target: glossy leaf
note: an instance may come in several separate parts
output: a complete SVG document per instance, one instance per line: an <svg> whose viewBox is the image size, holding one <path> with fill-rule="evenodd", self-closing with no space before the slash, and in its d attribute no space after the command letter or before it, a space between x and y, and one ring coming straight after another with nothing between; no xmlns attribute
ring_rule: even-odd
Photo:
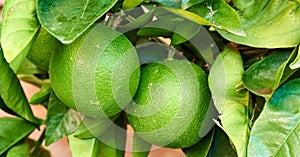
<svg viewBox="0 0 300 157"><path fill-rule="evenodd" d="M158 61L162 61L166 59L167 59L168 55L168 49L160 44L152 42L148 42L141 45L139 45L136 47L140 62L141 65L147 63L155 62Z"/></svg>
<svg viewBox="0 0 300 157"><path fill-rule="evenodd" d="M269 102L267 102L262 112L254 124L251 134L249 142L248 151L248 156L272 156L276 157L287 156L297 156L300 152L300 111L299 113L300 107L299 105L300 101L300 92L299 88L300 84L300 79L298 78L284 84L278 89L276 91L272 97Z"/></svg>
<svg viewBox="0 0 300 157"><path fill-rule="evenodd" d="M98 155L100 147L100 141L96 138L87 139L83 139L77 138L72 135L69 135L68 138L69 144L72 154L73 157L98 157Z"/></svg>
<svg viewBox="0 0 300 157"><path fill-rule="evenodd" d="M40 21L43 27L55 37L63 43L67 44L71 43L85 31L99 18L104 15L107 11L113 7L117 0L100 0L102 1L96 0L37 0L37 14Z"/></svg>
<svg viewBox="0 0 300 157"><path fill-rule="evenodd" d="M194 5L202 2L206 0L151 0L152 2L156 2L172 8L180 8L185 9L190 7Z"/></svg>
<svg viewBox="0 0 300 157"><path fill-rule="evenodd" d="M207 135L196 144L188 148L183 149L184 154L185 152L186 157L207 157L211 146L212 144L213 138L215 133L215 129L212 129Z"/></svg>
<svg viewBox="0 0 300 157"><path fill-rule="evenodd" d="M245 32L243 30L241 22L239 17L236 11L223 0L208 0L204 2L193 6L188 9L190 11L202 17L206 20L210 22L214 26L219 29L225 30L233 34L240 36L245 36Z"/></svg>
<svg viewBox="0 0 300 157"><path fill-rule="evenodd" d="M7 157L31 157L30 154L30 147L29 143L22 143L18 145L17 145L10 149L7 153Z"/></svg>
<svg viewBox="0 0 300 157"><path fill-rule="evenodd" d="M171 44L172 45L178 45L185 42L189 40L193 37L198 33L199 33L200 29L204 28L200 26L200 25L193 22L187 21L189 20L184 20L184 21L177 23L177 25L174 31L174 33L172 37ZM186 26L189 26L189 29L186 29Z"/></svg>
<svg viewBox="0 0 300 157"><path fill-rule="evenodd" d="M6 151L10 148L15 144L20 141L31 133L35 128L36 127L32 124L22 119L18 118L9 118L3 117L5 118L0 118L0 154L4 153Z"/></svg>
<svg viewBox="0 0 300 157"><path fill-rule="evenodd" d="M119 116L117 115L116 115L109 118L105 117L84 117L81 123L78 128L74 134L75 137L84 139L87 138L99 137L100 136L104 133L105 133L108 128L112 125L113 121Z"/></svg>
<svg viewBox="0 0 300 157"><path fill-rule="evenodd" d="M238 36L237 35L220 30L217 30L223 37L227 39L236 43L250 46L254 47L275 48L295 47L299 43L300 39L300 30L299 28L300 22L298 19L299 15L300 17L299 2L288 0L261 0L259 1L235 0L235 5L241 10L239 10L243 28L246 34L246 37Z"/></svg>
<svg viewBox="0 0 300 157"><path fill-rule="evenodd" d="M2 99L0 95L0 109L7 113L14 115L18 115L16 113L6 106L6 105Z"/></svg>
<svg viewBox="0 0 300 157"><path fill-rule="evenodd" d="M45 102L49 99L51 91L52 91L51 85L49 84L43 84L39 92L36 93L32 96L30 100L30 104L41 104Z"/></svg>
<svg viewBox="0 0 300 157"><path fill-rule="evenodd" d="M297 51L297 56L293 62L292 63L291 62L289 66L291 69L295 69L300 68L300 45L299 47L294 50ZM298 48L298 52L297 50Z"/></svg>
<svg viewBox="0 0 300 157"><path fill-rule="evenodd" d="M57 98L53 92L50 94L50 98L48 106L48 111L46 121L46 125L47 125L45 134L46 136L46 146L47 146L55 142L61 138L67 135L69 135L75 131L79 125L81 121L81 117L79 113L71 109L70 109Z"/></svg>
<svg viewBox="0 0 300 157"><path fill-rule="evenodd" d="M144 1L145 0L124 0L123 5L123 9L130 9L136 7Z"/></svg>
<svg viewBox="0 0 300 157"><path fill-rule="evenodd" d="M216 124L223 129L230 139L234 145L236 149L239 156L246 156L248 141L250 130L249 126L250 122L249 112L250 108L249 101L249 93L242 85L242 76L244 72L243 65L243 61L241 56L237 49L229 45L223 49L223 50L214 63L211 69L209 76L209 86L211 90L215 105L220 114L219 119L221 120L216 122Z"/></svg>
<svg viewBox="0 0 300 157"><path fill-rule="evenodd" d="M34 116L28 102L24 92L19 81L17 77L9 66L9 65L4 58L4 57L2 52L0 48L0 74L1 72L0 79L0 95L2 99L6 106L7 107L21 117L29 121L38 124L37 120Z"/></svg>
<svg viewBox="0 0 300 157"><path fill-rule="evenodd" d="M232 146L228 137L224 131L218 127L215 127L215 131L214 136L212 143L211 148L209 152L208 157L237 157L237 154Z"/></svg>
<svg viewBox="0 0 300 157"><path fill-rule="evenodd" d="M151 149L152 144L149 143L145 141L136 134L133 134L133 140L132 144L133 142L132 148L133 152L132 150L132 157L147 157Z"/></svg>
<svg viewBox="0 0 300 157"><path fill-rule="evenodd" d="M26 58L25 58L22 64L16 73L19 74L42 74L46 72L44 71L43 71L37 67L37 66L32 63Z"/></svg>
<svg viewBox="0 0 300 157"><path fill-rule="evenodd" d="M1 25L1 45L3 49L5 58L10 64L10 66L15 73L17 71L23 62L28 53L35 38L35 36L40 26L38 21L36 17L36 5L35 0L7 0L4 5L2 13L2 17L3 19Z"/></svg>
<svg viewBox="0 0 300 157"><path fill-rule="evenodd" d="M101 136L100 139L102 141L100 144L99 156L104 157L124 157L124 153L126 142L126 127L125 116L122 112L119 117L116 119L115 124L117 125L111 125L109 129L106 132L106 133Z"/></svg>
<svg viewBox="0 0 300 157"><path fill-rule="evenodd" d="M281 50L282 51L277 51L258 62L254 64L244 73L243 78L243 82L247 89L256 94L264 97L268 100L272 95L279 85L291 76L297 70L292 70L287 66L294 59L297 52L294 50L293 52Z"/></svg>

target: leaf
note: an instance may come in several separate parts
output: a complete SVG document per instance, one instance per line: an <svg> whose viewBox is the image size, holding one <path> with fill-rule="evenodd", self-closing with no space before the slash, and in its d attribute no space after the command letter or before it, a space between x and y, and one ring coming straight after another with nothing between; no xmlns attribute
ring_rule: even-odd
<svg viewBox="0 0 300 157"><path fill-rule="evenodd" d="M291 62L289 66L291 69L295 69L300 68L300 47L299 45L298 49L297 56L292 63ZM297 48L295 48L295 52L297 49Z"/></svg>
<svg viewBox="0 0 300 157"><path fill-rule="evenodd" d="M124 10L129 9L136 7L141 4L144 0L124 0L123 5L123 9L126 9Z"/></svg>
<svg viewBox="0 0 300 157"><path fill-rule="evenodd" d="M298 19L299 15L300 17L299 2L296 2L288 0L264 0L256 1L238 0L240 1L234 0L235 4L240 8L240 17L242 24L244 30L246 34L246 37L239 36L220 30L216 30L225 38L231 41L236 43L253 47L276 48L294 47L297 46L300 40L300 28L299 30L300 22Z"/></svg>
<svg viewBox="0 0 300 157"><path fill-rule="evenodd" d="M23 118L29 121L38 124L37 120L34 116L31 109L24 92L17 77L9 66L9 65L4 58L1 48L0 51L0 74L1 72L0 79L0 95L2 99L6 106L18 115Z"/></svg>
<svg viewBox="0 0 300 157"><path fill-rule="evenodd" d="M208 157L237 157L237 155L235 151L231 145L231 144L228 137L224 132L223 130L218 127L215 127L215 131L214 136L212 143L211 148L209 152Z"/></svg>
<svg viewBox="0 0 300 157"><path fill-rule="evenodd" d="M221 120L215 123L225 131L237 150L238 156L246 156L248 141L250 130L249 126L250 122L249 113L250 108L249 101L249 93L242 85L242 76L244 72L243 65L243 61L241 56L237 49L229 45L228 44L217 58L214 63L211 69L209 76L209 86L211 90L215 105L220 114L219 119Z"/></svg>
<svg viewBox="0 0 300 157"><path fill-rule="evenodd" d="M20 141L31 133L35 128L36 127L32 124L22 119L18 118L11 118L3 117L5 118L0 118L0 140L1 138L0 145L0 155L6 151L15 144Z"/></svg>
<svg viewBox="0 0 300 157"><path fill-rule="evenodd" d="M11 114L12 115L18 115L16 113L6 106L1 97L0 95L0 109L6 112L7 113Z"/></svg>
<svg viewBox="0 0 300 157"><path fill-rule="evenodd" d="M23 62L28 53L35 38L37 32L40 26L38 21L36 17L36 9L35 4L36 6L35 0L7 0L5 2L2 14L1 33L1 45L4 52L4 56L15 73L19 68Z"/></svg>
<svg viewBox="0 0 300 157"><path fill-rule="evenodd" d="M52 91L51 85L47 83L48 84L43 84L39 92L35 93L31 98L30 100L30 104L41 104L45 102L49 99L51 91Z"/></svg>
<svg viewBox="0 0 300 157"><path fill-rule="evenodd" d="M181 8L181 0L151 0L152 2L156 2L172 8Z"/></svg>
<svg viewBox="0 0 300 157"><path fill-rule="evenodd" d="M248 156L272 156L276 157L287 156L297 156L300 152L300 111L299 113L300 107L299 105L300 101L300 92L299 88L300 84L300 79L298 78L288 82L276 90L269 102L267 102L262 112L254 124L251 134L249 142L248 151Z"/></svg>
<svg viewBox="0 0 300 157"><path fill-rule="evenodd" d="M29 143L23 143L19 144L15 146L9 150L6 157L30 157L30 147Z"/></svg>
<svg viewBox="0 0 300 157"><path fill-rule="evenodd" d="M126 127L125 116L124 112L120 114L120 116L116 119L115 124L116 125L111 125L109 129L106 131L107 132L100 137L99 136L100 144L100 148L98 156L105 157L124 157L124 152L126 144Z"/></svg>
<svg viewBox="0 0 300 157"><path fill-rule="evenodd" d="M74 137L73 135L69 135L68 137L70 149L71 149L72 155L74 157L98 157L98 152L99 154L100 145L99 147L100 141L96 138L86 139L82 139Z"/></svg>
<svg viewBox="0 0 300 157"><path fill-rule="evenodd" d="M117 117L118 117L118 114L113 116L108 118L109 117L84 117L78 128L74 134L75 137L84 139L87 138L99 137L100 136L104 133L106 132L106 131Z"/></svg>
<svg viewBox="0 0 300 157"><path fill-rule="evenodd" d="M262 96L269 100L272 95L277 88L288 78L297 70L291 70L287 65L293 60L294 60L296 53L295 49L291 55L291 51L283 50L279 50L277 51L276 51L272 54L266 57L260 61L254 64L243 74L243 78L242 79L244 84L246 88L255 94Z"/></svg>
<svg viewBox="0 0 300 157"><path fill-rule="evenodd" d="M174 31L174 33L172 37L171 44L172 45L178 45L185 42L189 40L193 37L199 32L202 27L200 25L190 21L186 20L183 21L178 23ZM186 29L186 26L189 26L189 29Z"/></svg>
<svg viewBox="0 0 300 157"><path fill-rule="evenodd" d="M91 26L95 21L101 17L110 9L116 4L117 0L100 0L102 1L96 0L37 0L37 14L40 21L43 27L55 37L63 43L65 44L69 44L71 43Z"/></svg>
<svg viewBox="0 0 300 157"><path fill-rule="evenodd" d="M133 140L132 144L133 142L132 149L132 157L147 157L151 149L152 144L149 143L145 141L136 134L133 134Z"/></svg>
<svg viewBox="0 0 300 157"><path fill-rule="evenodd" d="M239 17L236 11L223 0L208 0L204 2L193 6L187 10L198 15L205 19L207 21L208 21L216 28L228 31L229 32L238 36L245 36L245 31L244 33L243 28Z"/></svg>
<svg viewBox="0 0 300 157"><path fill-rule="evenodd" d="M46 72L41 70L40 69L26 58L25 58L22 64L16 73L19 74L42 74Z"/></svg>
<svg viewBox="0 0 300 157"><path fill-rule="evenodd" d="M151 42L147 43L145 43L141 45L136 46L136 47L140 62L141 65L147 63L155 62L159 61L163 61L163 60L167 59L168 55L168 49L162 45L157 43Z"/></svg>
<svg viewBox="0 0 300 157"><path fill-rule="evenodd" d="M46 121L46 125L47 125L45 134L46 136L46 146L48 146L63 137L67 135L69 135L75 131L79 125L81 121L81 117L80 114L75 111L71 109L70 109L57 98L53 92L50 94L50 98L48 106L48 111Z"/></svg>
<svg viewBox="0 0 300 157"><path fill-rule="evenodd" d="M213 138L215 133L215 129L212 129L207 135L196 144L188 148L183 149L184 154L185 152L186 157L207 157L211 146L212 144Z"/></svg>

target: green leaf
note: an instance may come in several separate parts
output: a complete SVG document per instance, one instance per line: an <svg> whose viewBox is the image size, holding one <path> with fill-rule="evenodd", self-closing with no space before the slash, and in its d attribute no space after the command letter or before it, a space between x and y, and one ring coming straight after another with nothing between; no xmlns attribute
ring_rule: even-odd
<svg viewBox="0 0 300 157"><path fill-rule="evenodd" d="M124 10L129 9L136 7L141 4L144 0L124 0L123 5L123 9L126 9Z"/></svg>
<svg viewBox="0 0 300 157"><path fill-rule="evenodd" d="M46 72L41 70L40 69L26 58L25 58L22 64L16 73L19 74L42 74Z"/></svg>
<svg viewBox="0 0 300 157"><path fill-rule="evenodd" d="M292 54L290 51L284 50L280 50L276 51L272 54L264 58L260 61L252 65L244 74L242 79L244 84L247 89L256 94L265 97L268 101L272 95L277 88L295 72L297 71L297 69L293 70L290 69L287 65L294 60L296 53L297 53L295 49Z"/></svg>
<svg viewBox="0 0 300 157"><path fill-rule="evenodd" d="M96 138L87 139L83 139L77 138L72 135L69 135L68 137L70 149L71 149L72 155L74 157L98 157L100 146L100 141Z"/></svg>
<svg viewBox="0 0 300 157"><path fill-rule="evenodd" d="M242 76L244 72L243 65L243 61L241 56L237 49L229 45L224 48L224 49L215 61L211 69L209 76L209 86L211 90L215 105L220 114L219 119L221 120L215 123L224 130L234 145L236 149L239 156L246 156L248 141L250 130L249 126L250 122L249 113L250 109L249 100L249 93L242 85Z"/></svg>
<svg viewBox="0 0 300 157"><path fill-rule="evenodd" d="M51 91L52 91L51 85L47 83L48 84L43 84L39 92L35 93L31 98L30 100L30 104L41 104L45 102L49 99Z"/></svg>
<svg viewBox="0 0 300 157"><path fill-rule="evenodd" d="M179 8L186 9L192 6L202 2L206 0L151 0L152 2L156 2L172 8Z"/></svg>
<svg viewBox="0 0 300 157"><path fill-rule="evenodd" d="M190 11L202 17L206 20L210 22L216 28L220 29L225 30L233 34L240 36L245 36L245 32L243 30L241 22L239 17L236 11L223 0L208 0L204 2L193 6L188 9Z"/></svg>
<svg viewBox="0 0 300 157"><path fill-rule="evenodd" d="M186 157L207 157L211 146L212 144L213 138L215 133L215 129L212 129L207 135L196 144L188 148L183 149L184 154L185 152Z"/></svg>
<svg viewBox="0 0 300 157"><path fill-rule="evenodd" d="M198 24L195 23L187 20L184 20L184 21L177 23L177 25L174 31L174 33L172 37L171 44L172 45L178 45L185 42L189 40L193 37L199 32L202 27ZM186 29L186 26L189 26L189 29Z"/></svg>
<svg viewBox="0 0 300 157"><path fill-rule="evenodd" d="M168 56L168 52L169 52L167 48L160 44L152 42L148 42L150 43L145 43L136 47L140 62L140 64L150 63L151 62L164 61Z"/></svg>
<svg viewBox="0 0 300 157"><path fill-rule="evenodd" d="M299 15L300 17L299 2L288 0L262 0L258 1L238 0L240 1L234 0L235 4L239 7L240 11L240 20L241 18L243 28L246 34L246 37L239 36L221 30L217 30L222 36L228 40L232 41L236 43L250 46L255 47L274 48L278 48L293 47L297 46L300 40L300 22L298 19Z"/></svg>
<svg viewBox="0 0 300 157"><path fill-rule="evenodd" d="M233 148L228 137L224 131L218 127L215 127L215 131L213 140L210 151L209 152L208 157L237 157L237 154Z"/></svg>
<svg viewBox="0 0 300 157"><path fill-rule="evenodd" d="M30 154L30 147L29 143L22 143L20 144L15 146L9 150L6 157L31 157Z"/></svg>
<svg viewBox="0 0 300 157"><path fill-rule="evenodd" d="M298 48L297 56L292 63L291 62L289 66L291 69L295 69L300 68L300 45ZM297 47L295 50L296 52Z"/></svg>
<svg viewBox="0 0 300 157"><path fill-rule="evenodd" d="M67 135L69 135L75 131L79 125L81 121L81 116L75 111L71 109L70 109L57 98L53 92L50 94L50 98L48 106L48 111L46 121L46 126L47 124L45 136L46 134L46 146L47 146L55 142L61 138Z"/></svg>
<svg viewBox="0 0 300 157"><path fill-rule="evenodd" d="M248 156L254 157L257 156L272 156L276 157L287 156L298 156L300 152L300 112L299 114L300 106L300 92L299 88L300 84L300 78L291 81L278 88L272 97L269 102L267 102L262 112L254 124L251 134L249 142L248 151Z"/></svg>
<svg viewBox="0 0 300 157"><path fill-rule="evenodd" d="M4 5L2 13L1 34L1 45L3 49L5 58L10 64L10 66L15 73L17 71L23 62L28 53L35 38L35 36L40 26L36 17L36 5L35 0L7 0Z"/></svg>
<svg viewBox="0 0 300 157"><path fill-rule="evenodd" d="M0 95L0 109L6 112L7 113L11 114L12 115L18 115L16 113L6 106L4 102L1 97Z"/></svg>
<svg viewBox="0 0 300 157"><path fill-rule="evenodd" d="M147 157L151 149L152 144L149 143L145 141L136 134L133 134L133 142L132 142L133 144L132 149L133 149L132 153L132 157Z"/></svg>
<svg viewBox="0 0 300 157"><path fill-rule="evenodd" d="M17 77L9 66L9 65L4 58L1 48L0 51L0 74L1 72L0 79L0 95L2 99L6 106L18 115L23 118L29 121L38 124L37 120L34 116L31 109L24 92Z"/></svg>
<svg viewBox="0 0 300 157"><path fill-rule="evenodd" d="M63 43L65 44L69 44L71 43L91 26L95 21L101 17L110 9L116 4L117 0L100 0L102 1L96 0L37 0L37 14L40 21L43 27L55 37Z"/></svg>
<svg viewBox="0 0 300 157"><path fill-rule="evenodd" d="M22 119L18 118L10 118L4 117L6 118L0 118L0 140L1 138L0 145L0 155L6 151L15 144L20 141L31 133L35 128L36 127L32 124Z"/></svg>
<svg viewBox="0 0 300 157"><path fill-rule="evenodd" d="M84 139L87 138L99 137L100 136L108 129L113 122L119 115L118 114L109 118L105 117L84 117L81 123L78 128L74 134L75 137Z"/></svg>
<svg viewBox="0 0 300 157"><path fill-rule="evenodd" d="M105 157L124 157L124 153L126 142L126 129L125 114L123 113L121 113L119 117L116 119L115 124L117 125L111 125L109 129L106 132L106 133L101 136L100 139L103 142L100 142L100 148L98 156Z"/></svg>
<svg viewBox="0 0 300 157"><path fill-rule="evenodd" d="M156 2L172 8L181 8L181 0L151 0L152 2Z"/></svg>

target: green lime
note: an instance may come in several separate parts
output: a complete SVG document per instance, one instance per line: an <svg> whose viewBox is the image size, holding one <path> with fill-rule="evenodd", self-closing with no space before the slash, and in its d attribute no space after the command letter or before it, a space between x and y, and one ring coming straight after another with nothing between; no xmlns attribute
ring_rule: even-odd
<svg viewBox="0 0 300 157"><path fill-rule="evenodd" d="M27 57L29 60L40 68L46 70L50 69L49 68L49 64L50 58L52 54L53 53L58 50L61 45L61 43L44 29L45 28L41 28L39 33L36 39L33 44L31 49Z"/></svg>
<svg viewBox="0 0 300 157"><path fill-rule="evenodd" d="M179 148L183 148L188 147L196 143L200 140L199 132L210 103L210 94L207 83L207 76L203 70L195 64L185 60L169 60L167 61L152 63L144 67L141 71L141 79L139 87L134 99L135 102L129 105L127 111L128 120L134 130L141 138L150 143L164 147Z"/></svg>
<svg viewBox="0 0 300 157"><path fill-rule="evenodd" d="M101 113L105 113L107 117L114 115L120 112L131 100L137 89L139 81L139 60L135 49L129 40L124 35L105 26L100 24L98 24L87 31L71 44L62 46L59 51L53 53L50 62L49 74L53 89L60 100L70 107L88 116L100 116Z"/></svg>

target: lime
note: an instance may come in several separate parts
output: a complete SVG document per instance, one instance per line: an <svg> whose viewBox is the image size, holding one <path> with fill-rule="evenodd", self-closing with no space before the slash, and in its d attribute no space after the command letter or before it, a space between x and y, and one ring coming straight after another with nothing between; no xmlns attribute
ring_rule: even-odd
<svg viewBox="0 0 300 157"><path fill-rule="evenodd" d="M49 68L49 64L50 58L53 52L57 51L61 45L61 43L44 29L45 28L41 28L39 33L36 39L33 44L31 49L27 57L29 60L40 68L44 70L48 70Z"/></svg>
<svg viewBox="0 0 300 157"><path fill-rule="evenodd" d="M139 87L134 99L135 102L129 105L127 111L128 120L136 133L143 139L149 143L165 147L178 148L183 148L188 147L196 143L200 140L199 132L210 103L210 94L207 83L207 76L203 70L195 64L185 60L169 60L167 61L152 63L144 67L141 71L141 79Z"/></svg>
<svg viewBox="0 0 300 157"><path fill-rule="evenodd" d="M105 26L100 24L98 24L87 31L71 44L62 46L59 51L53 53L50 62L49 74L53 89L60 100L68 106L88 116L100 116L100 114L105 113L107 117L114 115L120 112L131 100L137 89L139 81L139 60L135 49L129 40L124 35Z"/></svg>

